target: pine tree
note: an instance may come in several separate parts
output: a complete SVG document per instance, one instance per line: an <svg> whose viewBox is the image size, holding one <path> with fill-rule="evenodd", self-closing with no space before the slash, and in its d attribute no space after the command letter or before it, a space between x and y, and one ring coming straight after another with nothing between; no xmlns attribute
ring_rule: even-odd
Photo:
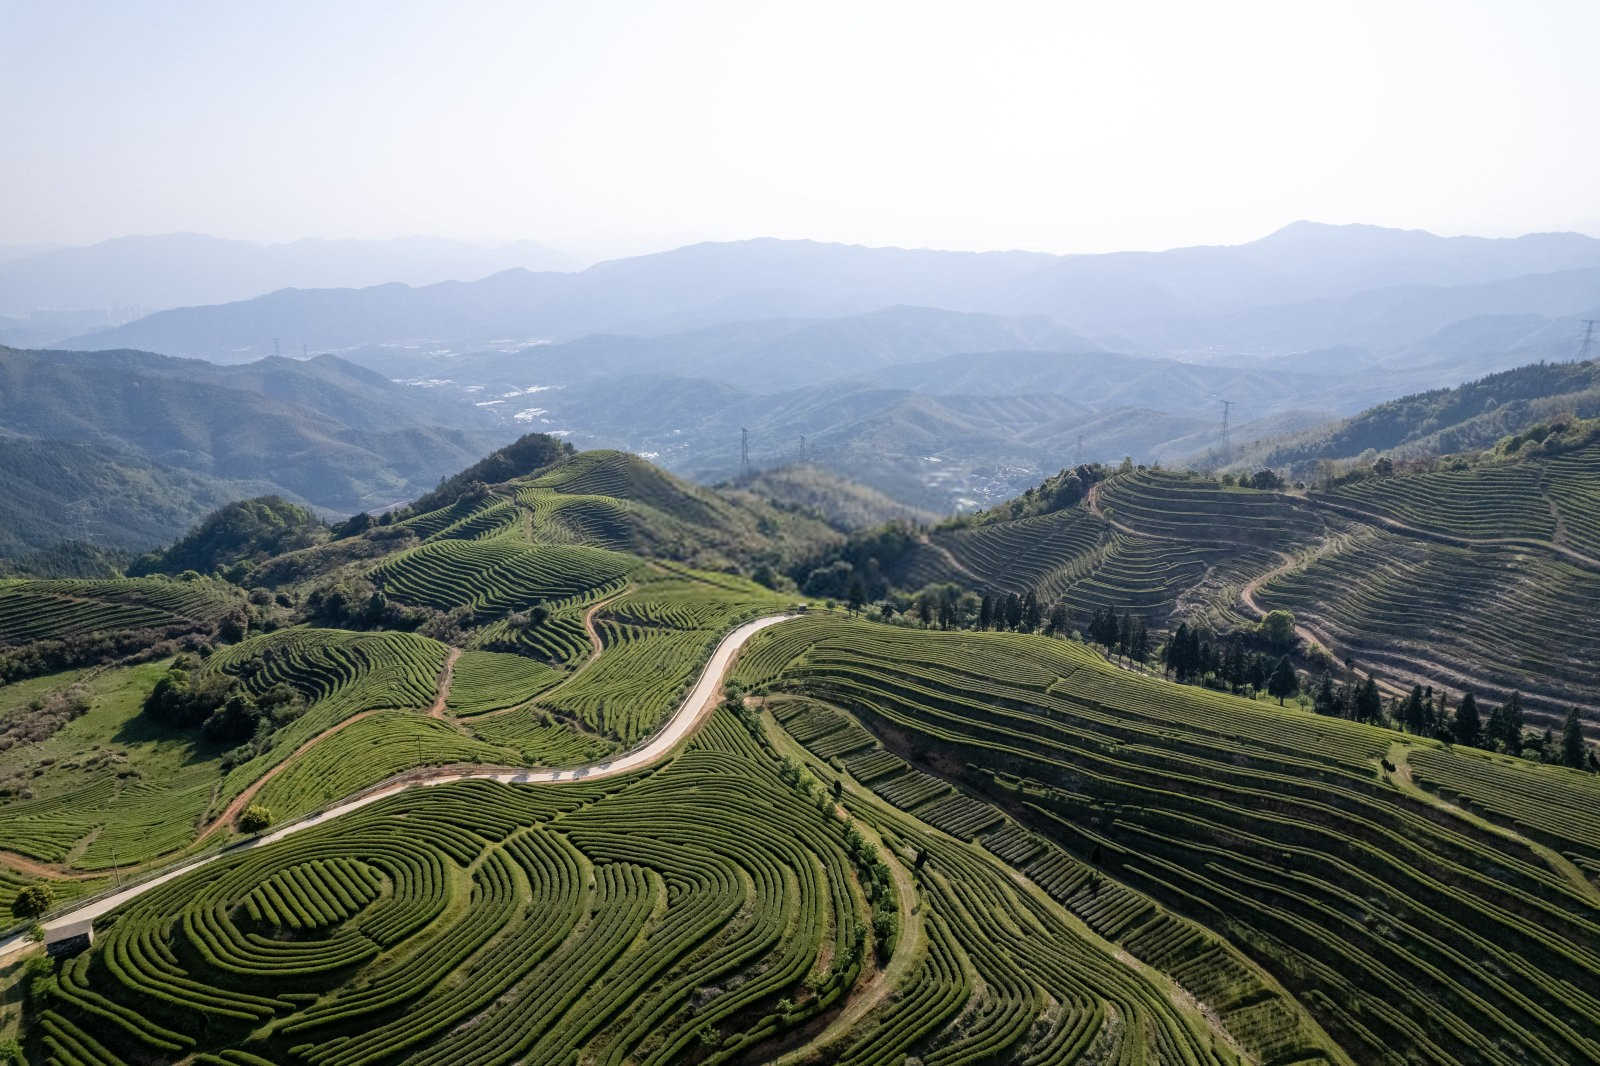
<svg viewBox="0 0 1600 1066"><path fill-rule="evenodd" d="M1166 671L1172 674L1179 681L1184 680L1184 653L1187 647L1189 633L1187 624L1180 622L1179 626L1169 639L1164 652L1163 664Z"/></svg>
<svg viewBox="0 0 1600 1066"><path fill-rule="evenodd" d="M1433 713L1434 736L1439 740L1449 742L1454 740L1454 729L1452 716L1449 710L1447 693L1442 690L1439 692L1437 706Z"/></svg>
<svg viewBox="0 0 1600 1066"><path fill-rule="evenodd" d="M1142 663L1147 661L1150 651L1148 629L1144 619L1141 617L1136 620L1131 651L1131 657L1136 661Z"/></svg>
<svg viewBox="0 0 1600 1066"><path fill-rule="evenodd" d="M1469 690L1464 696L1456 714L1453 731L1456 742L1464 745L1475 746L1481 741L1481 722L1474 694Z"/></svg>
<svg viewBox="0 0 1600 1066"><path fill-rule="evenodd" d="M1222 674L1232 691L1237 693L1244 685L1246 678L1245 656L1242 638L1235 634L1229 643L1229 647Z"/></svg>
<svg viewBox="0 0 1600 1066"><path fill-rule="evenodd" d="M1421 685L1417 684L1413 688L1402 707L1399 716L1403 727L1406 731L1419 735L1424 734L1428 725L1424 702L1424 694Z"/></svg>
<svg viewBox="0 0 1600 1066"><path fill-rule="evenodd" d="M1251 656L1246 678L1247 684L1258 692L1266 688L1268 677L1268 670L1266 656L1262 654L1255 654Z"/></svg>
<svg viewBox="0 0 1600 1066"><path fill-rule="evenodd" d="M1268 682L1268 693L1278 699L1281 706L1286 698L1296 695L1299 690L1298 678L1287 656L1283 656L1278 661Z"/></svg>
<svg viewBox="0 0 1600 1066"><path fill-rule="evenodd" d="M1561 745L1561 760L1564 765L1575 768L1582 768L1584 764L1585 745L1577 706L1569 710L1563 725Z"/></svg>
<svg viewBox="0 0 1600 1066"><path fill-rule="evenodd" d="M1356 720L1371 722L1380 722L1382 717L1382 700L1374 679L1369 675L1364 683L1357 692L1355 710Z"/></svg>
<svg viewBox="0 0 1600 1066"><path fill-rule="evenodd" d="M1023 618L1023 608L1021 599L1014 593L1009 593L1006 599L1005 608L1006 624L1008 628L1014 631L1020 628Z"/></svg>
<svg viewBox="0 0 1600 1066"><path fill-rule="evenodd" d="M1315 691L1313 705L1315 712L1321 715L1330 716L1337 716L1340 709L1337 695L1330 675L1324 672Z"/></svg>
<svg viewBox="0 0 1600 1066"><path fill-rule="evenodd" d="M1034 591L1030 589L1027 593L1023 603L1023 613L1022 624L1025 630L1030 633L1038 630L1042 621L1041 609Z"/></svg>
<svg viewBox="0 0 1600 1066"><path fill-rule="evenodd" d="M1520 692L1513 692L1502 711L1503 727L1502 739L1507 753L1514 756L1522 755L1523 748L1523 739L1524 717Z"/></svg>
<svg viewBox="0 0 1600 1066"><path fill-rule="evenodd" d="M979 629L987 631L991 628L993 620L993 600L989 594L985 594L981 599L978 624Z"/></svg>

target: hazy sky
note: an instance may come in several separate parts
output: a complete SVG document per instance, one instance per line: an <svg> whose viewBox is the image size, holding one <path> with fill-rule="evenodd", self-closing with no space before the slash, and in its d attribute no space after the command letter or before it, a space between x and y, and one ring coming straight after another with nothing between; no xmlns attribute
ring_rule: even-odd
<svg viewBox="0 0 1600 1066"><path fill-rule="evenodd" d="M1600 2L1588 0L1378 0L939 2L704 0L663 2L191 3L0 0L0 242L86 242L116 235L184 230L258 239L433 234L491 241L529 238L603 254L758 234L914 246L1082 251L1250 240L1298 217L1501 235L1549 228L1600 232Z"/></svg>

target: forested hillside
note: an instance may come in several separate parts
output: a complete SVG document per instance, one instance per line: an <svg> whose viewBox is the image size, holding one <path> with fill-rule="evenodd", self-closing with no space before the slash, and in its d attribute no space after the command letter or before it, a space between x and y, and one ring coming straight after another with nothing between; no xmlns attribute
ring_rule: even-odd
<svg viewBox="0 0 1600 1066"><path fill-rule="evenodd" d="M1396 460L1417 459L1490 447L1501 438L1561 416L1600 417L1600 363L1587 362L1538 363L1494 374L1454 387L1405 396L1378 405L1348 419L1283 439L1267 439L1225 458L1214 447L1207 450L1208 465L1236 471L1286 467L1294 477L1313 477L1319 464L1383 453Z"/></svg>
<svg viewBox="0 0 1600 1066"><path fill-rule="evenodd" d="M0 443L12 461L0 464L0 555L18 555L72 538L128 550L146 550L171 540L200 517L229 500L272 493L344 513L403 502L513 434L509 428L496 428L468 402L398 385L368 370L332 357L301 361L272 358L236 368L139 352L40 352L0 348Z"/></svg>

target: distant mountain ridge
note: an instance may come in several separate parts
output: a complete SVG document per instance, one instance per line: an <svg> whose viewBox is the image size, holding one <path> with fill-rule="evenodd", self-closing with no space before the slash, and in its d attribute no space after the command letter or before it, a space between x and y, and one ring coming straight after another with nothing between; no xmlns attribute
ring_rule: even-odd
<svg viewBox="0 0 1600 1066"><path fill-rule="evenodd" d="M1409 287L1454 288L1501 284L1519 278L1600 269L1600 241L1577 234L1542 234L1516 238L1439 237L1417 231L1298 223L1244 245L1069 256L1019 252L974 253L878 248L771 239L705 244L598 264L579 273L508 271L472 283L283 291L239 303L173 310L71 342L95 347L132 346L219 359L234 351L262 353L273 338L319 350L401 341L481 342L496 338L568 340L592 333L660 334L753 319L855 315L901 304L1007 316L1044 316L1107 347L1151 353L1194 347L1193 335L1207 331L1211 347L1259 348L1265 336L1280 354L1325 345L1326 322L1297 335L1249 317L1262 309L1328 300L1356 325L1370 312L1361 300L1343 313L1336 306L1362 293ZM1573 313L1600 302L1600 296L1546 298L1542 283L1531 283L1530 311ZM1389 331L1368 340L1386 346L1416 339ZM1424 333L1446 324L1430 320Z"/></svg>
<svg viewBox="0 0 1600 1066"><path fill-rule="evenodd" d="M573 257L528 240L488 246L430 237L410 237L385 240L313 239L269 244L177 232L163 235L122 237L87 246L17 251L0 257L0 314L19 315L46 309L168 308L235 301L284 288L357 287L393 282L427 284L450 279L475 279L515 267L538 269L570 269L579 264Z"/></svg>
<svg viewBox="0 0 1600 1066"><path fill-rule="evenodd" d="M489 424L463 399L399 386L371 371L331 356L310 360L269 359L237 368L128 350L91 353L0 350L0 441L9 455L0 500L1 554L15 554L72 537L135 550L173 537L199 516L230 499L276 493L335 512L377 508L410 498L513 434Z"/></svg>

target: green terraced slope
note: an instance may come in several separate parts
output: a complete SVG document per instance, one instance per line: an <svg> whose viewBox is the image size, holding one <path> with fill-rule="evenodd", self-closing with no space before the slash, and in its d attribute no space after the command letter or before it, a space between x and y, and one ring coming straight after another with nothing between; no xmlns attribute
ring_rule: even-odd
<svg viewBox="0 0 1600 1066"><path fill-rule="evenodd" d="M4 583L0 599L0 909L47 885L55 914L184 861L201 864L101 908L93 948L62 961L18 963L24 940L0 940L0 1046L15 1028L28 1062L68 1066L362 1066L744 1064L899 1066L1502 1066L1600 1064L1600 791L1595 776L1168 681L1059 636L870 622L738 576L813 535L807 521L686 485L629 455L545 449L538 470L492 484L453 478L423 510L338 526L329 542L257 563L242 589L211 578ZM1095 610L1226 631L1282 606L1331 647L1392 678L1526 694L1531 718L1548 720L1570 701L1595 709L1596 628L1574 621L1600 602L1600 569L1585 562L1596 499L1587 451L1400 478L1372 478L1329 493L1261 492L1150 469L1112 475L1074 507L911 533L882 571L897 584L1035 596L1079 625ZM756 633L742 622L795 614Z"/></svg>
<svg viewBox="0 0 1600 1066"><path fill-rule="evenodd" d="M1326 492L1262 491L1223 484L1196 474L1146 470L1117 474L1094 486L1084 503L1053 513L934 531L919 538L885 573L892 583L905 591L947 582L983 595L1036 595L1046 616L1059 604L1072 628L1085 630L1096 610L1139 616L1153 629L1171 631L1183 622L1217 635L1250 628L1267 610L1290 610L1305 631L1338 660L1352 660L1401 692L1416 683L1499 702L1520 690L1537 722L1557 728L1569 708L1578 705L1593 729L1600 729L1600 628L1580 621L1600 617L1600 445L1574 451L1432 472L1369 478Z"/></svg>
<svg viewBox="0 0 1600 1066"><path fill-rule="evenodd" d="M1275 1041L1295 1030L1296 1002L1358 1062L1592 1062L1600 1056L1600 890L1594 882L1595 839L1581 816L1595 793L1591 777L1573 771L1482 759L1384 730L1172 686L1113 668L1076 644L1006 635L932 634L819 618L760 635L743 668L747 680L844 708L889 741L889 752L855 742L829 743L856 728L838 711L778 711L792 735L882 798L957 838L982 840L1101 933L1148 963L1203 985L1229 964L1257 990L1234 1000L1193 989L1230 1019L1234 1002L1244 1011L1238 1034L1270 1062L1305 1054ZM1424 789L1471 800L1484 819L1443 808ZM1241 960L1183 922L1200 924L1243 954ZM1272 1022L1249 1009L1276 1000ZM1404 776L1381 765L1390 756L1408 766Z"/></svg>

